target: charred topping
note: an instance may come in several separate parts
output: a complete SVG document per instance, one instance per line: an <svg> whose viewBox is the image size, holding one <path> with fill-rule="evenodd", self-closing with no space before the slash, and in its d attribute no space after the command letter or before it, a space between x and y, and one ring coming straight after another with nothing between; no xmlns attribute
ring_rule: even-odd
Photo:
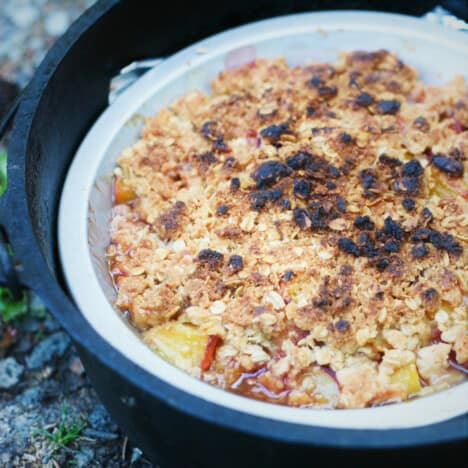
<svg viewBox="0 0 468 468"><path fill-rule="evenodd" d="M368 197L368 196L372 195L372 193L371 189L375 187L377 179L377 177L374 171L370 168L366 168L368 169L364 169L359 172L359 176L361 181L361 183L364 189L364 196Z"/></svg>
<svg viewBox="0 0 468 468"><path fill-rule="evenodd" d="M343 333L347 331L350 327L350 326L349 322L343 319L339 319L334 325L334 327L338 332Z"/></svg>
<svg viewBox="0 0 468 468"><path fill-rule="evenodd" d="M309 153L305 151L300 151L292 156L286 157L286 163L291 169L296 170L301 170L311 165L314 160L313 156Z"/></svg>
<svg viewBox="0 0 468 468"><path fill-rule="evenodd" d="M429 242L435 247L440 250L445 250L450 253L457 255L461 254L463 252L463 248L459 242L455 240L453 236L446 232L445 233L441 233L435 230L428 228L420 228L414 232L411 238L412 242Z"/></svg>
<svg viewBox="0 0 468 468"><path fill-rule="evenodd" d="M358 106L363 107L367 107L371 105L374 101L374 99L370 94L366 92L362 92L356 97L355 102Z"/></svg>
<svg viewBox="0 0 468 468"><path fill-rule="evenodd" d="M230 190L233 191L237 191L240 187L240 179L237 177L235 177L231 179L230 186Z"/></svg>
<svg viewBox="0 0 468 468"><path fill-rule="evenodd" d="M337 210L343 213L346 212L346 208L347 204L346 200L340 196L337 196L336 198L336 202Z"/></svg>
<svg viewBox="0 0 468 468"><path fill-rule="evenodd" d="M337 95L337 88L334 86L320 86L318 89L318 93L320 97L326 100L327 100L331 99Z"/></svg>
<svg viewBox="0 0 468 468"><path fill-rule="evenodd" d="M156 228L159 234L163 239L168 240L172 238L178 231L181 227L181 222L180 217L185 213L186 209L186 205L181 201L177 201L172 208L161 214L157 220L157 224Z"/></svg>
<svg viewBox="0 0 468 468"><path fill-rule="evenodd" d="M293 219L296 224L302 229L310 227L312 224L311 216L308 210L303 208L294 208L293 213Z"/></svg>
<svg viewBox="0 0 468 468"><path fill-rule="evenodd" d="M401 193L408 195L418 195L420 191L421 181L421 177L423 173L423 168L419 162L419 161L413 159L404 164L401 169L401 174L394 183L393 187L396 192Z"/></svg>
<svg viewBox="0 0 468 468"><path fill-rule="evenodd" d="M377 248L373 239L367 232L360 232L358 239L361 256L362 255L369 258L373 258L378 256L380 252L378 248Z"/></svg>
<svg viewBox="0 0 468 468"><path fill-rule="evenodd" d="M432 231L431 229L427 228L420 228L415 231L410 239L414 242L429 242Z"/></svg>
<svg viewBox="0 0 468 468"><path fill-rule="evenodd" d="M384 296L384 292L383 291L379 291L375 294L375 298L379 300L383 300Z"/></svg>
<svg viewBox="0 0 468 468"><path fill-rule="evenodd" d="M339 136L339 139L342 143L347 144L351 143L353 140L352 136L349 134L345 132L341 132Z"/></svg>
<svg viewBox="0 0 468 468"><path fill-rule="evenodd" d="M382 164L387 166L391 168L394 168L402 165L402 163L399 159L392 157L388 156L388 155L384 153L379 156L379 162Z"/></svg>
<svg viewBox="0 0 468 468"><path fill-rule="evenodd" d="M258 189L262 189L267 188L276 183L280 178L285 177L289 175L291 171L287 166L280 161L276 160L269 160L259 165L251 175L252 179L255 180Z"/></svg>
<svg viewBox="0 0 468 468"><path fill-rule="evenodd" d="M217 130L218 123L215 121L206 121L202 126L202 133L205 138L213 142L214 148L220 151L227 151L228 149L227 145L224 142L224 135Z"/></svg>
<svg viewBox="0 0 468 468"><path fill-rule="evenodd" d="M202 124L202 133L204 137L212 141L214 141L218 138L219 134L219 133L216 129L216 128L218 124L216 121L208 121Z"/></svg>
<svg viewBox="0 0 468 468"><path fill-rule="evenodd" d="M274 188L270 190L261 190L254 192L250 193L249 196L251 203L252 209L259 210L265 206L268 202L272 201L276 201L282 197L282 190L278 188Z"/></svg>
<svg viewBox="0 0 468 468"><path fill-rule="evenodd" d="M284 122L277 125L272 125L265 128L260 131L260 135L268 140L273 143L277 142L283 134L292 134L292 132L289 128L288 122Z"/></svg>
<svg viewBox="0 0 468 468"><path fill-rule="evenodd" d="M407 198L409 197L402 199L402 204L403 208L407 211L413 211L415 208L415 201L411 198Z"/></svg>
<svg viewBox="0 0 468 468"><path fill-rule="evenodd" d="M419 244L417 245L412 247L411 251L413 258L422 258L428 255L429 251L427 247L423 244Z"/></svg>
<svg viewBox="0 0 468 468"><path fill-rule="evenodd" d="M401 227L398 222L394 221L391 217L388 216L384 221L384 226L383 231L387 236L401 241L403 237L404 233L404 231Z"/></svg>
<svg viewBox="0 0 468 468"><path fill-rule="evenodd" d="M243 268L243 260L242 256L238 255L231 255L228 261L228 267L231 271L236 273L242 270Z"/></svg>
<svg viewBox="0 0 468 468"><path fill-rule="evenodd" d="M213 153L214 152L205 152L207 153L198 154L193 156L193 157L198 164L202 171L206 172L211 164L218 162L218 160Z"/></svg>
<svg viewBox="0 0 468 468"><path fill-rule="evenodd" d="M349 238L343 237L338 240L338 248L343 251L356 257L360 256L360 250L358 246L353 240Z"/></svg>
<svg viewBox="0 0 468 468"><path fill-rule="evenodd" d="M324 85L324 81L317 75L315 75L310 79L309 84L312 86L317 88Z"/></svg>
<svg viewBox="0 0 468 468"><path fill-rule="evenodd" d="M430 241L434 247L438 249L443 250L456 255L460 255L463 251L463 249L460 243L454 239L452 235L446 232L442 233L433 230L430 236Z"/></svg>
<svg viewBox="0 0 468 468"><path fill-rule="evenodd" d="M286 198L282 198L282 199L278 201L279 205L283 211L290 210L291 208L291 204L290 200Z"/></svg>
<svg viewBox="0 0 468 468"><path fill-rule="evenodd" d="M413 122L412 126L416 129L420 130L422 132L426 133L430 130L430 126L427 120L422 116L418 116Z"/></svg>
<svg viewBox="0 0 468 468"><path fill-rule="evenodd" d="M427 220L431 220L433 219L433 215L429 208L425 207L424 207L422 211L422 216Z"/></svg>
<svg viewBox="0 0 468 468"><path fill-rule="evenodd" d="M310 197L311 189L311 185L309 181L305 179L296 179L293 183L293 191L295 196L301 199L307 199Z"/></svg>
<svg viewBox="0 0 468 468"><path fill-rule="evenodd" d="M316 111L316 108L310 105L308 105L306 111L307 111L307 115L310 116L311 116L315 115Z"/></svg>
<svg viewBox="0 0 468 468"><path fill-rule="evenodd" d="M206 266L211 270L215 270L220 268L223 264L224 260L224 255L221 253L211 249L204 249L199 252L197 259L200 263Z"/></svg>
<svg viewBox="0 0 468 468"><path fill-rule="evenodd" d="M397 241L393 239L390 239L386 241L382 249L387 252L398 252L400 249L400 243Z"/></svg>
<svg viewBox="0 0 468 468"><path fill-rule="evenodd" d="M228 205L223 204L219 206L218 206L216 210L216 214L219 215L224 215L228 213L229 209Z"/></svg>
<svg viewBox="0 0 468 468"><path fill-rule="evenodd" d="M311 225L312 229L316 230L327 229L328 227L327 221L334 218L333 214L328 213L322 205L312 208L310 213Z"/></svg>
<svg viewBox="0 0 468 468"><path fill-rule="evenodd" d="M438 292L435 288L432 287L427 289L422 293L422 296L423 300L428 302L438 298L439 297L439 293Z"/></svg>
<svg viewBox="0 0 468 468"><path fill-rule="evenodd" d="M360 89L360 86L357 80L359 78L360 74L359 72L355 71L351 71L349 74L348 87L350 88L354 87L358 89Z"/></svg>
<svg viewBox="0 0 468 468"><path fill-rule="evenodd" d="M399 110L401 105L399 101L395 100L381 100L377 102L376 107L376 111L381 114L388 114L392 115L396 114Z"/></svg>
<svg viewBox="0 0 468 468"><path fill-rule="evenodd" d="M441 154L437 154L432 157L432 164L440 170L446 173L451 176L456 177L462 177L464 170L463 164L460 160Z"/></svg>
<svg viewBox="0 0 468 468"><path fill-rule="evenodd" d="M230 156L226 158L223 164L223 169L225 170L229 170L234 169L237 165L238 163L235 157L231 156Z"/></svg>
<svg viewBox="0 0 468 468"><path fill-rule="evenodd" d="M286 282L290 281L293 277L295 275L293 271L291 270L287 270L282 276L282 280Z"/></svg>
<svg viewBox="0 0 468 468"><path fill-rule="evenodd" d="M345 276L351 275L352 271L353 273L353 268L351 265L345 264L346 265L342 265L340 269L339 274Z"/></svg>
<svg viewBox="0 0 468 468"><path fill-rule="evenodd" d="M370 219L370 217L366 215L367 216L358 216L355 218L354 225L357 228L361 230L373 230L375 226L374 222Z"/></svg>
<svg viewBox="0 0 468 468"><path fill-rule="evenodd" d="M389 257L382 257L378 259L375 264L376 268L380 271L384 271L390 264L391 263Z"/></svg>
<svg viewBox="0 0 468 468"><path fill-rule="evenodd" d="M403 177L418 177L422 175L423 173L423 169L421 165L417 160L413 159L404 164L402 168L401 173Z"/></svg>

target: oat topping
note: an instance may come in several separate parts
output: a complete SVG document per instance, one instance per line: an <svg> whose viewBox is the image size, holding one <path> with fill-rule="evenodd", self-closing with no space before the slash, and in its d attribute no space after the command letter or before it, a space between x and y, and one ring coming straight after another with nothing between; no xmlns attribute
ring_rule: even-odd
<svg viewBox="0 0 468 468"><path fill-rule="evenodd" d="M201 379L242 395L294 406L334 408L364 407L404 400L439 390L463 380L468 364L467 312L468 308L468 177L466 172L468 144L468 102L466 84L459 75L440 87L418 82L416 70L386 51L342 53L337 63L289 67L283 59L262 59L219 74L213 81L211 95L192 90L147 120L139 141L123 151L115 171L114 205L110 227L109 266L118 291L117 306L126 312L149 346L170 362Z"/></svg>

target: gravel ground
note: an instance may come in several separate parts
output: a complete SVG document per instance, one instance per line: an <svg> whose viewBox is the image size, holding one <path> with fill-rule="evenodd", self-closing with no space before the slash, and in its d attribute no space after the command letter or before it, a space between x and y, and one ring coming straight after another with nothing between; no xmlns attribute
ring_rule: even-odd
<svg viewBox="0 0 468 468"><path fill-rule="evenodd" d="M132 445L112 420L100 402L86 377L86 373L68 336L32 294L28 294L29 307L25 303L9 310L8 315L17 312L17 317L11 320L4 311L0 315L0 467L66 466L152 467L140 450ZM55 40L81 12L92 4L94 0L0 0L0 118L22 88L27 84L38 65ZM6 302L5 298L0 297L0 313Z"/></svg>

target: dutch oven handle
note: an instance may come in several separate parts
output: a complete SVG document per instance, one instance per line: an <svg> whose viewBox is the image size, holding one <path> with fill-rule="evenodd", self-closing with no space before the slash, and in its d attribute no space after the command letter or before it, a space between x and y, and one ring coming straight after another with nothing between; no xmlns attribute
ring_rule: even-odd
<svg viewBox="0 0 468 468"><path fill-rule="evenodd" d="M22 296L22 289L14 264L11 250L9 245L7 236L5 231L0 224L0 284L8 287L14 300L19 300ZM19 106L20 98L19 95L13 104L2 119L0 123L0 140L2 139ZM0 212L0 223L2 222L1 216Z"/></svg>

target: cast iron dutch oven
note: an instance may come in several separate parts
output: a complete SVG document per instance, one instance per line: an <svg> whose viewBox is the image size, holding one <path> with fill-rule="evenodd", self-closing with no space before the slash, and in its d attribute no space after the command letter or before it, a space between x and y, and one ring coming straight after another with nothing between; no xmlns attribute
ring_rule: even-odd
<svg viewBox="0 0 468 468"><path fill-rule="evenodd" d="M468 432L468 415L452 411L449 416L426 424L409 424L405 422L405 407L401 404L402 424L368 426L361 424L341 424L337 415L334 424L318 424L276 417L276 410L246 411L211 398L206 386L206 396L187 387L149 372L126 356L125 350L114 346L93 328L72 300L65 281L58 252L57 231L58 206L66 173L84 136L108 104L109 81L119 69L136 59L151 57L166 57L202 38L245 23L279 15L336 7L335 2L279 1L240 1L224 4L212 1L185 3L178 0L166 3L147 0L132 1L102 0L84 14L57 43L42 64L23 95L14 123L10 146L8 171L9 185L6 195L0 199L1 246L0 251L0 282L8 284L17 292L21 285L33 289L43 300L73 338L90 378L102 401L120 426L147 456L164 467L310 466L320 463L365 466L393 462L410 466L427 460L432 465L464 451ZM417 2L403 6L394 2L379 2L379 8L419 15L434 6L429 2ZM370 2L339 2L339 8L376 7ZM459 16L466 16L462 2L445 2ZM11 258L6 247L8 241L14 254Z"/></svg>

